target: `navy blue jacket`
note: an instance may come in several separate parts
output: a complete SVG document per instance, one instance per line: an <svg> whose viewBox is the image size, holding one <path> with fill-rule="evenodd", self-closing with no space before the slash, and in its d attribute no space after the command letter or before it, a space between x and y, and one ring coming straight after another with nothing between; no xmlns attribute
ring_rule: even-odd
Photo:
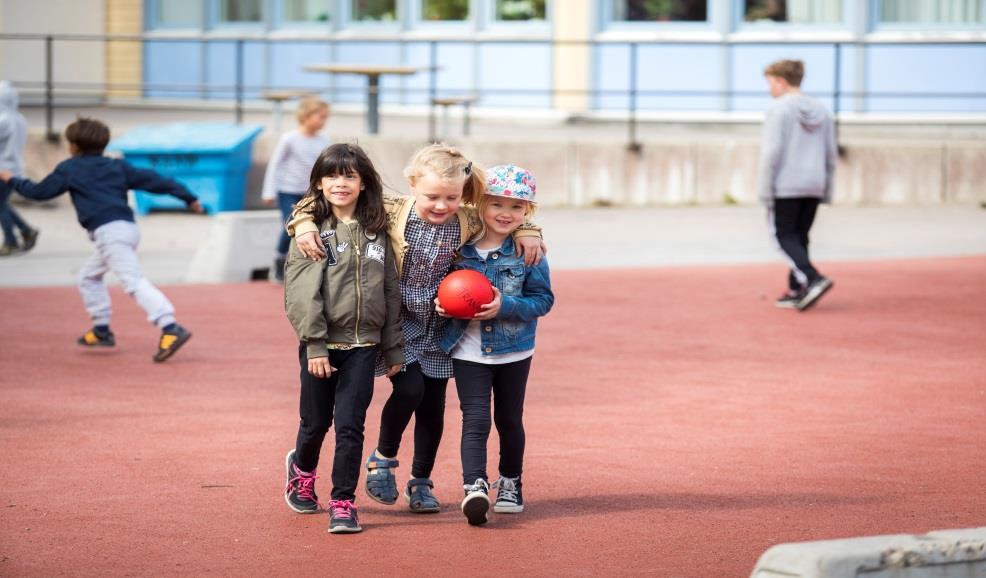
<svg viewBox="0 0 986 578"><path fill-rule="evenodd" d="M85 154L73 157L60 163L50 175L38 183L16 177L10 180L11 186L25 197L36 200L47 200L69 192L77 213L78 222L89 232L108 222L119 220L134 222L134 214L128 203L128 190L137 189L160 194L170 194L190 204L198 200L185 186L152 170L137 168L124 160L106 157L99 154Z"/></svg>

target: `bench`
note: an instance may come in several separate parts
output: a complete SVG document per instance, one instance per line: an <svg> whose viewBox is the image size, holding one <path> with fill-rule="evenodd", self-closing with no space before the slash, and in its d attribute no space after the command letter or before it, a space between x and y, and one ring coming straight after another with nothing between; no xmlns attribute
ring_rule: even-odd
<svg viewBox="0 0 986 578"><path fill-rule="evenodd" d="M432 106L438 106L442 107L442 139L447 138L449 133L449 109L454 106L463 106L463 119L462 132L463 136L469 136L470 132L470 106L477 101L478 97L474 95L464 95L466 96L434 98L431 101ZM436 134L430 135L432 143L437 141Z"/></svg>

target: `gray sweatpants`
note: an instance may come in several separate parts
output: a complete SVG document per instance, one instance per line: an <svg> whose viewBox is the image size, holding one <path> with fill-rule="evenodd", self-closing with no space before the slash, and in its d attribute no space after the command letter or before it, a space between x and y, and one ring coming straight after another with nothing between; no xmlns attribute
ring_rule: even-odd
<svg viewBox="0 0 986 578"><path fill-rule="evenodd" d="M102 225L88 234L96 247L96 251L82 266L79 273L79 289L86 309L95 325L109 325L111 317L111 300L103 277L109 271L113 272L120 281L125 292L135 298L138 304L147 314L148 320L160 328L175 322L174 307L164 294L147 280L143 275L136 253L140 238L139 228L131 221L117 220Z"/></svg>

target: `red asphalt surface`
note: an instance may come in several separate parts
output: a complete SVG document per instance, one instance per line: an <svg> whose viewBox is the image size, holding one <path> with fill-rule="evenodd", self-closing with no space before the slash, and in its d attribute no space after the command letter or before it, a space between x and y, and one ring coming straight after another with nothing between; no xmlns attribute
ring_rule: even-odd
<svg viewBox="0 0 986 578"><path fill-rule="evenodd" d="M949 259L824 264L837 286L815 309L805 313L774 309L771 302L786 277L780 265L555 272L556 308L542 321L526 407L527 447L524 482L527 511L520 515L495 515L486 527L469 527L460 513L459 416L454 384L450 384L445 435L434 477L443 512L419 516L357 496L364 533L345 536L327 534L327 514L303 516L289 512L282 499L284 454L292 447L298 420L296 340L282 312L281 289L264 283L165 288L195 338L167 364L151 363L157 333L125 295L115 290L117 350L101 353L77 350L73 340L88 324L74 288L0 290L0 576L204 575L646 575L668 577L748 577L760 553L777 543L986 525L983 472L986 426L986 257ZM372 449L389 382L380 380L370 412L366 450ZM331 433L323 453L321 495L329 495ZM407 435L399 478L406 481L412 443ZM489 460L495 474L495 433Z"/></svg>

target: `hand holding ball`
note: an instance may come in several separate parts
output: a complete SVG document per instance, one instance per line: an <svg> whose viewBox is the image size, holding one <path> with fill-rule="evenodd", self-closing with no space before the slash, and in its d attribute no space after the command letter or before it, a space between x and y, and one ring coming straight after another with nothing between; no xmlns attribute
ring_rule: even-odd
<svg viewBox="0 0 986 578"><path fill-rule="evenodd" d="M437 297L441 306L449 316L462 319L471 319L482 310L481 306L493 302L494 294L492 286L488 279L482 273L472 270L465 269L452 272L444 278L439 287Z"/></svg>

